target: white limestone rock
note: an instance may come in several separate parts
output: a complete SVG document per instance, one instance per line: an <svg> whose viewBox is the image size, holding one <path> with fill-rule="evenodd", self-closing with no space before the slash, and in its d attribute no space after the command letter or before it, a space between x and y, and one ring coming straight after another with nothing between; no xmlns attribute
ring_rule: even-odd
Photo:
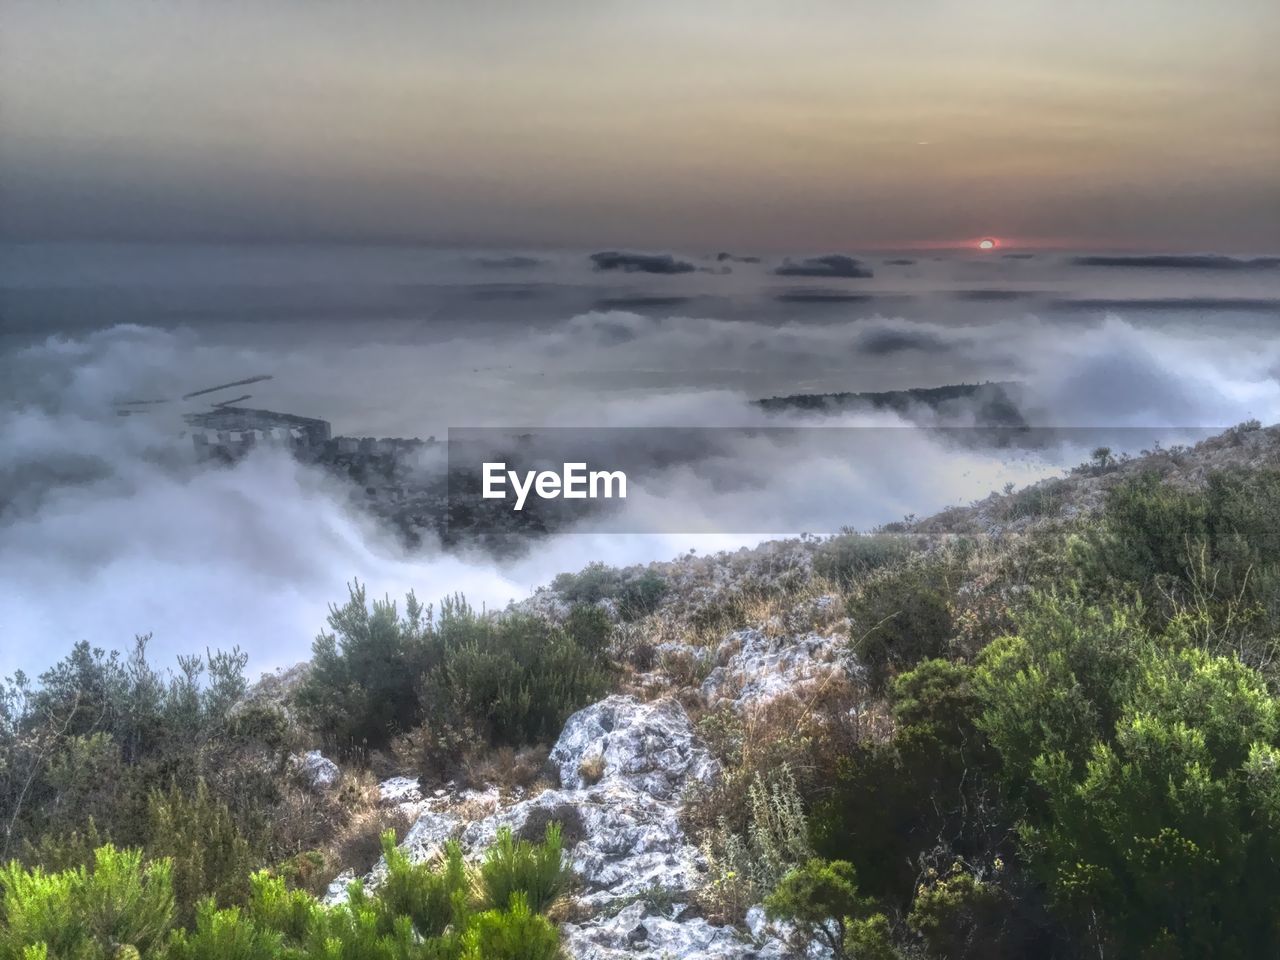
<svg viewBox="0 0 1280 960"><path fill-rule="evenodd" d="M341 778L341 771L337 764L326 758L317 750L312 750L299 757L295 756L293 762L308 784L315 789L323 791L328 791L337 785Z"/></svg>
<svg viewBox="0 0 1280 960"><path fill-rule="evenodd" d="M684 709L672 698L646 704L626 696L612 696L570 716L547 761L557 769L562 787L573 791L587 786L584 775L584 760L602 758L604 767L597 783L631 787L663 801L676 798L689 780L709 780L718 772L716 762L698 742Z"/></svg>
<svg viewBox="0 0 1280 960"><path fill-rule="evenodd" d="M345 902L348 898L348 889L350 885L357 877L353 869L346 869L331 881L321 899L322 903L327 906L332 906Z"/></svg>
<svg viewBox="0 0 1280 960"><path fill-rule="evenodd" d="M787 955L782 944L775 940L762 943L735 928L715 926L703 918L665 915L641 901L625 907L615 915L597 917L584 924L566 924L561 927L566 953L577 960L621 960L626 957L644 960L728 960L780 960Z"/></svg>
<svg viewBox="0 0 1280 960"><path fill-rule="evenodd" d="M715 668L702 684L701 692L711 706L727 700L739 709L751 704L764 702L787 692L808 680L825 678L835 671L848 669L840 660L848 638L838 635L822 635L810 632L799 636L769 637L758 629L746 628L731 633L721 648L737 645L738 649L723 665Z"/></svg>
<svg viewBox="0 0 1280 960"><path fill-rule="evenodd" d="M387 805L418 804L424 800L418 779L401 776L382 781L379 785L380 800L382 804Z"/></svg>
<svg viewBox="0 0 1280 960"><path fill-rule="evenodd" d="M420 863L432 860L441 852L446 842L456 837L461 831L462 823L458 817L450 814L427 811L420 815L399 845L408 855L411 862ZM379 864L385 871L385 862L380 860Z"/></svg>
<svg viewBox="0 0 1280 960"><path fill-rule="evenodd" d="M629 696L611 696L570 716L547 762L559 777L560 787L517 802L501 803L494 794L495 812L466 824L454 810L463 805L475 809L479 796L468 793L423 799L419 817L401 844L416 862L436 857L446 841L456 836L469 859L479 857L504 826L523 839L540 840L548 822L560 822L568 861L579 879L578 901L594 916L563 928L566 954L577 960L612 960L621 956L656 960L737 960L752 957L780 960L784 955L782 942L769 936L761 941L734 927L719 927L679 906L662 911L653 906L655 891L661 903L685 901L705 880L705 863L680 826L679 815L684 792L693 782L710 782L718 773L718 765L698 740L684 708L674 698L646 703ZM372 889L385 877L385 863L380 862L365 880ZM405 796L403 784L388 783L383 795L390 799Z"/></svg>

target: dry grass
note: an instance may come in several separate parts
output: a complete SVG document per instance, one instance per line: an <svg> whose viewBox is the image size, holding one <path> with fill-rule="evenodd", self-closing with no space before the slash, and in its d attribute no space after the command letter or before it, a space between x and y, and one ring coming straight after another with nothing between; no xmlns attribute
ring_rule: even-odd
<svg viewBox="0 0 1280 960"><path fill-rule="evenodd" d="M602 754L597 753L584 757L580 763L578 771L584 782L588 785L593 785L601 779L605 770L605 760Z"/></svg>
<svg viewBox="0 0 1280 960"><path fill-rule="evenodd" d="M857 681L835 666L830 673L803 681L785 694L752 706L740 713L727 705L705 714L698 722L699 732L723 765L723 776L711 787L695 789L687 799L683 820L688 830L699 838L717 826L722 817L734 831L745 830L749 812L746 802L746 786L784 764L789 765L804 796L816 797L835 781L837 758L848 755L857 743L888 740L893 730L887 706L879 701L866 702L867 690Z"/></svg>
<svg viewBox="0 0 1280 960"><path fill-rule="evenodd" d="M473 822L484 819L496 812L500 804L500 799L496 794L489 793L469 796L453 807L452 812L465 822Z"/></svg>
<svg viewBox="0 0 1280 960"><path fill-rule="evenodd" d="M393 830L398 843L406 834L414 821L410 815L398 807L377 807L356 812L335 840L330 850L334 876L344 869L352 869L359 875L366 873L376 864L381 855L381 835L388 830Z"/></svg>
<svg viewBox="0 0 1280 960"><path fill-rule="evenodd" d="M477 789L495 785L504 796L519 790L527 790L543 776L549 748L539 745L517 749L507 746L494 748L482 747L469 752L462 763L462 776L464 785Z"/></svg>

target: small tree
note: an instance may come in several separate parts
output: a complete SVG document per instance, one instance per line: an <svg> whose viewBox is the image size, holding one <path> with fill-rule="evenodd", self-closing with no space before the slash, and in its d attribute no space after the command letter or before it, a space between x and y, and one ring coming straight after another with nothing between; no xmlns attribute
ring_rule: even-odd
<svg viewBox="0 0 1280 960"><path fill-rule="evenodd" d="M844 960L884 960L895 955L889 937L887 919L873 910L873 902L858 893L854 868L846 861L827 861L814 858L787 873L765 902L766 915L772 920L782 920L793 924L803 943L819 942L829 949L834 957Z"/></svg>

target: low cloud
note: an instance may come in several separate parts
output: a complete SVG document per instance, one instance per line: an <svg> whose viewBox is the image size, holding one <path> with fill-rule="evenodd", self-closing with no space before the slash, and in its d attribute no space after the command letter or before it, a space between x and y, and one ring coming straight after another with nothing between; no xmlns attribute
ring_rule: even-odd
<svg viewBox="0 0 1280 960"><path fill-rule="evenodd" d="M933 332L895 327L876 327L861 334L854 343L857 351L874 356L885 356L908 351L919 351L933 353L944 353L956 348L952 342Z"/></svg>
<svg viewBox="0 0 1280 960"><path fill-rule="evenodd" d="M1071 262L1079 266L1114 268L1167 269L1222 271L1268 270L1280 267L1280 257L1239 258L1220 255L1161 255L1127 256L1092 255L1075 257Z"/></svg>
<svg viewBox="0 0 1280 960"><path fill-rule="evenodd" d="M780 292L773 297L775 301L781 303L812 303L816 304L829 303L864 303L878 298L875 294L850 292L846 291L815 289L798 289Z"/></svg>
<svg viewBox="0 0 1280 960"><path fill-rule="evenodd" d="M863 279L874 277L874 272L860 261L851 257L838 254L831 254L823 256L796 260L787 259L782 265L775 268L774 273L778 276Z"/></svg>
<svg viewBox="0 0 1280 960"><path fill-rule="evenodd" d="M521 255L511 255L496 257L480 257L475 261L478 266L488 269L529 269L543 265L544 261L538 258Z"/></svg>
<svg viewBox="0 0 1280 960"><path fill-rule="evenodd" d="M240 644L258 670L304 658L329 602L343 599L346 581L357 576L379 597L413 588L426 601L460 590L492 609L594 559L626 564L748 544L754 538L724 530L863 527L981 496L1010 479L1021 483L1087 457L1087 448L1027 455L947 448L914 431L900 431L890 457L855 459L834 454L819 431L783 444L762 432L698 462L680 463L628 502L630 528L709 530L688 535L572 535L550 538L516 561L446 553L429 544L409 554L350 506L345 489L329 477L270 450L221 469L195 464L168 407L120 419L112 405L125 397L171 397L262 369L277 375L255 400L261 406L334 418L336 432L408 436L442 432L444 425L593 426L774 426L751 399L801 392L862 391L990 379L1025 380L1029 420L1037 424L1144 427L1225 425L1251 417L1280 419L1280 346L1265 328L1235 325L1210 338L1180 325L1137 324L1112 315L1099 324L1066 324L1032 316L959 326L882 317L861 324L784 321L779 310L759 319L645 315L615 310L563 315L554 325L508 324L500 337L462 325L427 340L418 326L315 322L305 338L281 337L254 324L231 332L221 323L179 332L124 326L0 353L0 375L13 401L0 409L0 625L0 672L45 667L78 639L124 649L135 632L155 631L157 655ZM894 426L892 415L841 414L819 421L799 412L784 425Z"/></svg>
<svg viewBox="0 0 1280 960"><path fill-rule="evenodd" d="M603 310L631 310L672 308L689 303L694 298L683 296L653 296L635 295L602 298L596 301L595 308Z"/></svg>
<svg viewBox="0 0 1280 960"><path fill-rule="evenodd" d="M654 274L681 274L694 272L697 268L691 263L676 259L672 254L650 254L616 251L600 251L589 256L597 271L607 271L640 272Z"/></svg>
<svg viewBox="0 0 1280 960"><path fill-rule="evenodd" d="M954 299L971 302L1003 302L1034 298L1043 295L1039 292L1002 288L980 289L952 291L950 295Z"/></svg>
<svg viewBox="0 0 1280 960"><path fill-rule="evenodd" d="M1053 310L1108 311L1142 310L1211 312L1215 311L1280 312L1280 298L1204 297L1177 297L1173 298L1063 298L1052 301Z"/></svg>
<svg viewBox="0 0 1280 960"><path fill-rule="evenodd" d="M468 293L472 299L480 301L507 300L529 300L543 296L544 292L540 287L517 284L485 284L471 287Z"/></svg>

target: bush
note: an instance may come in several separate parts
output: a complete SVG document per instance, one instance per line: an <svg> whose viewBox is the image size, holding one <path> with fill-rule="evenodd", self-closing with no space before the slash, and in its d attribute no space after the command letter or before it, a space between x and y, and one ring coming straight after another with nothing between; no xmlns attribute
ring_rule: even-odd
<svg viewBox="0 0 1280 960"><path fill-rule="evenodd" d="M565 623L565 631L572 640L589 655L596 658L603 658L607 652L613 628L613 624L605 610L594 606L580 605L573 607Z"/></svg>
<svg viewBox="0 0 1280 960"><path fill-rule="evenodd" d="M491 621L465 613L458 614L467 621L441 628L441 665L422 680L421 696L426 722L437 730L462 720L488 744L517 746L554 740L568 715L604 694L610 673L600 659L579 645L573 637L534 616L515 614Z"/></svg>
<svg viewBox="0 0 1280 960"><path fill-rule="evenodd" d="M441 602L438 620L409 594L403 618L391 602L377 602L367 608L363 589L356 585L346 606L333 609L329 620L334 632L317 638L313 668L297 697L299 708L330 748L350 757L395 743L398 754L410 753L419 771L430 780L452 774L469 751L480 745L515 747L554 740L568 715L603 694L611 672L605 656L607 634L597 612L572 615L565 630L529 614L479 615L459 596Z"/></svg>
<svg viewBox="0 0 1280 960"><path fill-rule="evenodd" d="M351 587L347 604L330 608L328 622L331 632L322 632L314 641L311 668L295 699L303 720L320 735L327 750L347 758L388 746L396 732L409 729L418 717L417 686L421 677L432 664L434 652L430 643L431 610L422 608L411 593L407 598L405 616L399 617L395 603L387 599L368 605L364 588L358 582Z"/></svg>
<svg viewBox="0 0 1280 960"><path fill-rule="evenodd" d="M173 927L173 894L167 859L144 864L141 853L104 846L96 851L94 869L79 868L51 874L10 863L0 871L0 960L137 960L143 956L158 960L548 960L559 955L557 930L529 904L532 899L547 903L564 884L557 833L550 829L544 844L512 846L509 832L501 849L484 863L500 862L505 903L479 912L459 849L454 845L440 864L413 864L385 838L388 867L386 882L377 893L369 896L358 882L351 885L348 902L327 908L306 892L288 890L284 880L261 871L250 879L251 892L244 907L221 908L212 897L199 904L191 928ZM489 878L482 878L485 889L493 891Z"/></svg>
<svg viewBox="0 0 1280 960"><path fill-rule="evenodd" d="M241 914L239 907L219 910L213 900L207 900L200 905L195 920L194 930L188 935L179 934L169 945L164 960L274 960L283 954L283 936L278 932L260 926Z"/></svg>
<svg viewBox="0 0 1280 960"><path fill-rule="evenodd" d="M858 893L855 870L849 863L814 858L788 872L764 901L767 916L773 920L782 920L794 925L801 948L815 942L822 944L837 958L890 957L895 955L888 934L887 920L880 914L873 914L872 902Z"/></svg>
<svg viewBox="0 0 1280 960"><path fill-rule="evenodd" d="M910 561L878 572L865 581L849 599L848 607L854 651L866 667L872 686L882 687L894 672L910 667L921 660L946 655L953 634L952 606L959 573L959 557L948 553L914 558Z"/></svg>
<svg viewBox="0 0 1280 960"><path fill-rule="evenodd" d="M1147 626L1158 627L1169 617L1189 617L1199 621L1202 643L1236 651L1256 666L1270 663L1275 658L1277 637L1280 633L1280 469L1212 473L1203 491L1174 487L1150 473L1111 489L1102 520L1076 541L1072 555L1089 596L1102 603L1136 592L1145 600Z"/></svg>
<svg viewBox="0 0 1280 960"><path fill-rule="evenodd" d="M16 960L25 956L27 948L43 946L52 958L103 958L120 946L129 946L144 954L160 943L173 922L174 904L169 861L161 860L144 865L140 851L118 850L108 844L95 851L92 867L82 867L49 874L38 868L29 871L13 860L0 870L0 959Z"/></svg>
<svg viewBox="0 0 1280 960"><path fill-rule="evenodd" d="M654 611L667 591L667 583L660 575L649 569L622 570L594 561L577 574L566 573L558 575L552 582L552 587L565 601L574 606L593 606L606 599L614 601L619 617L625 621L636 620Z"/></svg>
<svg viewBox="0 0 1280 960"><path fill-rule="evenodd" d="M513 893L505 911L490 910L475 916L462 940L464 951L461 960L556 960L560 955L558 935L554 926L544 917L532 912L521 893Z"/></svg>
<svg viewBox="0 0 1280 960"><path fill-rule="evenodd" d="M8 810L0 860L41 844L41 837L67 838L92 820L103 838L135 846L146 840L148 804L151 791L175 786L189 793L203 777L229 805L261 806L269 791L263 790L262 759L271 749L248 734L231 736L233 710L245 695L245 656L237 651L179 658L177 673L161 674L146 659L147 637L139 637L128 658L80 644L32 684L23 676L0 686L0 809Z"/></svg>
<svg viewBox="0 0 1280 960"><path fill-rule="evenodd" d="M1032 485L1013 494L1003 503L1003 518L1006 523L1026 518L1039 518L1059 515L1070 485L1063 478L1052 478Z"/></svg>
<svg viewBox="0 0 1280 960"><path fill-rule="evenodd" d="M846 589L872 572L903 560L912 554L915 548L908 538L902 536L847 533L829 538L818 545L813 554L813 567L816 574L829 580Z"/></svg>
<svg viewBox="0 0 1280 960"><path fill-rule="evenodd" d="M567 888L569 873L563 861L560 828L558 824L547 824L544 842L536 845L526 840L516 840L508 827L500 829L493 845L489 848L479 869L479 878L485 901L492 907L502 907L510 902L514 894L520 894L534 911L542 912Z"/></svg>
<svg viewBox="0 0 1280 960"><path fill-rule="evenodd" d="M776 885L791 868L804 862L812 855L802 800L789 767L785 764L767 780L758 772L747 790L749 818L745 831L737 831L723 815L704 840L702 850L708 866L708 880L700 895L705 907L715 916L729 922L740 922L748 907L757 902Z"/></svg>
<svg viewBox="0 0 1280 960"><path fill-rule="evenodd" d="M248 879L258 860L249 842L236 826L226 805L214 799L202 780L191 797L174 788L167 793L153 792L150 801L149 832L145 853L151 858L165 857L173 864L172 875L178 922L186 926L195 919L197 903L210 895L226 906L245 903L249 892Z"/></svg>
<svg viewBox="0 0 1280 960"><path fill-rule="evenodd" d="M822 855L850 861L856 869L863 889L874 896L906 902L915 888L921 863L935 857L940 838L947 838L953 854L980 857L1007 832L1009 826L992 795L996 759L975 724L980 706L968 665L929 659L897 677L892 685L894 732L890 740L859 743L845 755L827 791L815 808L811 826L815 846Z"/></svg>
<svg viewBox="0 0 1280 960"><path fill-rule="evenodd" d="M1006 921L1012 911L1004 892L994 883L981 879L957 861L945 876L932 877L918 888L907 922L909 926L920 935L930 955L951 960L982 960L986 958L1026 955L1002 950Z"/></svg>
<svg viewBox="0 0 1280 960"><path fill-rule="evenodd" d="M1155 638L1124 612L1103 613L1072 602L1048 600L1026 615L1018 635L997 642L985 651L974 681L984 708L979 723L1000 755L1004 780L1024 811L1019 828L1023 852L1063 915L1079 921L1096 951L1129 955L1248 957L1269 954L1280 940L1280 910L1270 892L1280 878L1277 814L1280 808L1280 708L1261 676L1237 660Z"/></svg>
<svg viewBox="0 0 1280 960"><path fill-rule="evenodd" d="M451 923L461 925L465 920L465 905L468 881L460 847L454 842L447 843L442 864L437 869L411 864L404 851L395 846L395 834L385 833L382 839L382 847L387 866L387 875L378 893L383 933L391 932L398 917L405 916L410 919L417 934L425 938L440 937Z"/></svg>

